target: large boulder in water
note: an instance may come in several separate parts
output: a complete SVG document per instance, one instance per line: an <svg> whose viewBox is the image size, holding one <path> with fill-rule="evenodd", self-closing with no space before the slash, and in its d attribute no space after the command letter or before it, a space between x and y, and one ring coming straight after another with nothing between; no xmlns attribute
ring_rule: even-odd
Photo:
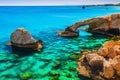
<svg viewBox="0 0 120 80"><path fill-rule="evenodd" d="M120 41L108 41L104 43L100 49L92 51L87 51L82 52L82 57L80 57L77 63L78 65L78 69L77 67L78 74L86 77L91 78L94 80L120 80Z"/></svg>
<svg viewBox="0 0 120 80"><path fill-rule="evenodd" d="M42 41L38 40L38 41L33 38L30 33L23 28L19 28L15 30L11 35L11 42L12 46L25 49L31 49L35 50L40 51L43 46L42 43Z"/></svg>

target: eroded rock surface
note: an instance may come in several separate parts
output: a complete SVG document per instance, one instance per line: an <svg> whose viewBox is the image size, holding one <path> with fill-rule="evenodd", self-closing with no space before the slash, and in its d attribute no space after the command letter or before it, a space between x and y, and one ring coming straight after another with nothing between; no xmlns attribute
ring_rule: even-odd
<svg viewBox="0 0 120 80"><path fill-rule="evenodd" d="M59 37L60 36L69 37L75 37L79 36L79 31L76 29L71 28L73 27L69 27L64 30L66 31L58 32Z"/></svg>
<svg viewBox="0 0 120 80"><path fill-rule="evenodd" d="M12 46L20 48L26 48L30 49L29 48L34 50L41 51L39 50L43 47L42 42L43 41L38 40L40 41L35 40L28 31L27 31L23 28L19 28L15 30L11 35L11 42Z"/></svg>
<svg viewBox="0 0 120 80"><path fill-rule="evenodd" d="M107 41L109 42L105 42L100 49L92 51L86 51L85 53L85 51L81 54L83 54L82 57L80 57L77 64L78 64L78 66L77 70L79 75L85 76L89 78L91 78L95 80L120 80L120 41Z"/></svg>
<svg viewBox="0 0 120 80"><path fill-rule="evenodd" d="M78 22L71 26L70 26L63 31L58 33L58 35L63 36L75 36L78 35L76 36L80 35L77 33L77 29L82 26L87 25L90 27L87 29L90 33L91 32L103 34L105 34L109 36L119 35L120 33L120 13L116 13L118 14L114 14L107 16L100 17L94 18L89 19ZM73 34L70 32L75 32Z"/></svg>

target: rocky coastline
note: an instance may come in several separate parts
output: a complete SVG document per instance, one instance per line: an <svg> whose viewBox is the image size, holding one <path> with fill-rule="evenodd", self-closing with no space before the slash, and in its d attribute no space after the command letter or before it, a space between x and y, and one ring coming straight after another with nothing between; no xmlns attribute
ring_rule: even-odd
<svg viewBox="0 0 120 80"><path fill-rule="evenodd" d="M91 51L83 51L82 53L82 57L80 57L77 63L78 67L77 70L79 75L86 76L84 77L92 78L94 80L119 80L120 78L120 41L108 41L104 43L100 49Z"/></svg>
<svg viewBox="0 0 120 80"><path fill-rule="evenodd" d="M78 75L84 76L90 78L94 80L119 80L120 78L120 43L120 39L119 41L115 41L111 40L112 41L108 41L103 44L102 47L96 50L86 51L82 51L81 49L82 56L75 53L71 53L70 57L67 59L71 60L78 59L77 65L78 65L77 69ZM70 26L63 31L58 33L59 36L70 37L75 37L79 36L79 32L78 29L80 26L89 25L89 28L84 30L86 30L92 32L109 35L110 36L118 35L120 31L119 32L120 24L120 14L118 13L119 14L114 14L109 16L103 17L94 18L86 20L79 22L74 25ZM18 49L22 50L25 49L39 51L43 48L43 42L40 40L35 40L29 32L23 28L18 28L12 33L10 37L11 41L10 44L14 49ZM61 62L57 61L59 62L56 61L52 67L56 69L60 67L61 63ZM59 73L57 72L53 73L50 73L50 76L56 75L52 79L54 80L55 77L56 80L56 76L59 80ZM26 74L30 74L31 76L31 73L25 73L21 75L21 78L24 78L24 74L26 79ZM72 68L70 66L69 70L72 71L76 71L76 68ZM66 74L67 78L68 77L72 76L70 74ZM71 66L73 67L73 65ZM82 45L83 47L83 44Z"/></svg>

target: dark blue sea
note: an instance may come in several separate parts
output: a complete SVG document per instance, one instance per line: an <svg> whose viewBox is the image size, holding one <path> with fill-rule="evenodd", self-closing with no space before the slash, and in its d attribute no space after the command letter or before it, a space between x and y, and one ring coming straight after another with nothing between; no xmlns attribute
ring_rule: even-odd
<svg viewBox="0 0 120 80"><path fill-rule="evenodd" d="M79 21L100 16L104 16L120 12L120 6L88 6L83 9L81 6L0 6L0 80L91 80L86 78L79 75L78 74L76 70L77 66L76 61L77 63L78 57L81 53L80 51L83 50L93 50L101 47L101 46L104 42L109 40L109 38L102 35L95 34L89 33L83 30L79 29L80 33L79 37L73 38L69 38L61 37L57 35L57 32L63 30L67 27ZM44 44L44 47L41 52L18 51L14 51L10 46L6 45L8 41L9 43L10 41L10 36L13 31L17 29L18 28L24 28L29 31L34 38L38 40L42 40ZM19 53L23 55L22 56L18 55ZM82 26L85 27L89 27L87 26Z"/></svg>

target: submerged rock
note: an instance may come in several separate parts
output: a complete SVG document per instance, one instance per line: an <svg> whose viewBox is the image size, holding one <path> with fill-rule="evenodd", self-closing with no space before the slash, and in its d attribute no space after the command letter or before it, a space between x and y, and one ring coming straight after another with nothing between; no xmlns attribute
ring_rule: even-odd
<svg viewBox="0 0 120 80"><path fill-rule="evenodd" d="M77 67L78 74L86 77L91 78L95 80L119 80L120 78L120 51L118 50L120 50L119 46L120 48L120 41L115 41L117 42L111 41L107 41L109 42L104 43L100 49L92 51L85 51L81 53L83 54L79 59L79 60L77 64L78 64L78 69Z"/></svg>
<svg viewBox="0 0 120 80"><path fill-rule="evenodd" d="M58 61L56 61L55 63L54 61L53 68L57 68L56 69L60 67L61 63Z"/></svg>
<svg viewBox="0 0 120 80"><path fill-rule="evenodd" d="M20 76L20 79L23 80L27 80L32 77L32 73L30 72L24 72L26 73L22 73Z"/></svg>
<svg viewBox="0 0 120 80"><path fill-rule="evenodd" d="M119 35L120 33L120 13L116 13L118 14L114 14L107 16L100 17L88 19L87 20L83 20L79 22L78 22L71 26L65 29L65 30L58 33L59 36L65 36L70 37L73 36L71 37L75 36L79 36L77 29L81 27L82 26L88 25L89 27L90 28L86 29L88 31L94 33L104 34L110 36Z"/></svg>
<svg viewBox="0 0 120 80"><path fill-rule="evenodd" d="M11 35L11 44L14 48L15 47L23 49L31 49L35 50L40 51L43 46L42 43L42 41L38 40L38 41L33 38L30 33L23 28L19 28L15 30Z"/></svg>

